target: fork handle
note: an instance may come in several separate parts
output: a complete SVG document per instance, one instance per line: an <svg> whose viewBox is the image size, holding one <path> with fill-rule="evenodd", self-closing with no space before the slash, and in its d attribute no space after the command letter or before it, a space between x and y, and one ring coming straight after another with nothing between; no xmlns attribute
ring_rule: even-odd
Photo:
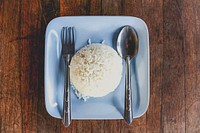
<svg viewBox="0 0 200 133"><path fill-rule="evenodd" d="M67 128L70 125L71 121L71 102L70 87L70 69L69 65L71 57L71 55L66 55L68 56L64 56L65 68L66 72L65 70L64 85L64 91L63 106L63 123Z"/></svg>

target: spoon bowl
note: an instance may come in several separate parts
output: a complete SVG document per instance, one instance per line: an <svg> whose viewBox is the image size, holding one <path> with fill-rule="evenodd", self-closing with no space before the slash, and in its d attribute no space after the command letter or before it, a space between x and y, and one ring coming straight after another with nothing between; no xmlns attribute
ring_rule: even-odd
<svg viewBox="0 0 200 133"><path fill-rule="evenodd" d="M134 29L130 26L126 26L122 28L118 36L117 43L117 50L121 57L125 59L128 55L131 59L137 54L138 50L138 37L136 32L135 29Z"/></svg>
<svg viewBox="0 0 200 133"><path fill-rule="evenodd" d="M124 59L125 59L126 63L126 68L125 85L125 103L124 118L127 124L131 124L133 119L133 115L132 100L132 91L131 87L130 64L131 59L133 59L138 52L139 42L138 38L137 33L131 26L124 26L121 30L118 36L117 41L117 50L120 56Z"/></svg>

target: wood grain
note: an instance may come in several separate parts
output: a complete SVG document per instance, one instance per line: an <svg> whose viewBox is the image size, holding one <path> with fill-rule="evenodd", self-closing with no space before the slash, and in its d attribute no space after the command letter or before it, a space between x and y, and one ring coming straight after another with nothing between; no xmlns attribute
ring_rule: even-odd
<svg viewBox="0 0 200 133"><path fill-rule="evenodd" d="M140 17L141 19L143 11L142 10L142 1L140 0L126 0L125 3L124 7L125 9L125 15L130 16Z"/></svg>
<svg viewBox="0 0 200 133"><path fill-rule="evenodd" d="M142 7L143 11L142 16L145 21L146 22L149 29L150 53L150 59L151 63L150 68L151 68L150 75L151 82L150 91L150 102L149 107L147 113L147 132L151 133L153 132L157 133L162 131L162 123L161 118L162 114L161 109L162 101L162 86L163 88L162 81L163 74L162 70L163 66L162 67L163 61L163 1L161 0L147 0L142 2Z"/></svg>
<svg viewBox="0 0 200 133"><path fill-rule="evenodd" d="M106 0L102 0L102 15L106 15L110 16L115 15L123 15L124 13L124 7L125 1L123 0L108 0L110 1Z"/></svg>
<svg viewBox="0 0 200 133"><path fill-rule="evenodd" d="M42 6L40 1L21 1L17 3L9 2L8 3L4 2L4 12L7 14L3 14L4 18L2 24L10 27L2 27L5 31L2 33L6 36L1 37L9 40L3 40L1 49L2 58L1 62L5 64L1 69L2 71L6 72L6 76L2 73L1 78L2 84L1 102L6 103L5 107L1 108L6 111L1 111L1 115L7 114L7 116L4 116L2 120L4 125L2 126L2 130L6 132L12 132L12 131L6 129L13 129L13 132L36 132L42 132L50 130L54 128L53 123L48 128L48 121L46 121L44 113L38 112L42 107L38 107L41 100L43 101L42 106L43 104L43 112L50 118L47 114L44 105L44 95L41 96L38 94L43 93L44 88L40 81L43 81L43 70L44 46L44 33L45 29L41 27L46 27L48 19L44 15L45 11L40 7L46 5L43 2ZM16 19L13 12L18 13ZM48 9L48 17L51 15ZM11 72L7 73L5 69L7 69ZM13 128L7 128L10 126L16 126ZM14 10L6 11L9 9L13 9ZM10 30L10 34L8 31L5 30ZM10 36L12 38L7 38ZM41 76L39 79L39 74ZM4 82L6 86L3 85ZM7 77L6 79L3 77ZM18 119L17 121L14 119ZM16 82L17 84L13 83Z"/></svg>
<svg viewBox="0 0 200 133"><path fill-rule="evenodd" d="M66 1L64 0L60 0L60 15L63 16L79 16L96 15L101 15L102 10L101 5L102 4L101 0L70 0Z"/></svg>
<svg viewBox="0 0 200 133"><path fill-rule="evenodd" d="M0 33L0 67L0 122L1 120L0 132L4 133L11 132L22 132L22 115L21 110L22 112L21 103L21 96L20 92L21 88L21 77L20 70L21 72L20 61L20 41L17 39L18 37L20 26L20 3L21 2L8 0L9 1L2 1L0 4L0 26L1 24ZM12 9L12 12L9 10ZM15 12L15 14L12 13Z"/></svg>
<svg viewBox="0 0 200 133"><path fill-rule="evenodd" d="M189 133L196 133L200 132L200 118L199 120L200 112L200 84L199 85L200 78L199 74L200 74L199 66L200 62L199 58L200 52L199 53L200 47L199 48L200 37L200 15L199 17L200 11L200 4L198 0L190 2L188 1L183 1L183 12L182 14L184 31L184 39L185 59L185 89L186 95L185 93L186 101L186 117L185 115L186 123L186 132ZM190 24L190 25L187 24L191 23Z"/></svg>
<svg viewBox="0 0 200 133"><path fill-rule="evenodd" d="M20 67L21 65L21 92L22 98L21 96L22 101L23 129L24 132L37 132L37 120L39 116L37 111L38 100L37 95L38 97L38 70L37 72L38 66L37 68L38 62L38 42L37 44L38 39L36 38L38 38L37 34L40 27L40 25L38 24L41 17L38 12L40 11L39 9L39 5L38 1L34 1L35 5L31 4L33 1L22 1L21 4L21 22L20 27L21 25L19 38L20 40L21 62ZM43 119L43 116L41 116L40 115L41 119Z"/></svg>
<svg viewBox="0 0 200 133"><path fill-rule="evenodd" d="M164 17L163 22L164 20L163 49L163 64L162 91L162 100L161 98L162 103L161 107L162 119L162 132L179 132L184 133L185 131L185 80L184 63L185 55L184 42L183 40L184 36L182 14L182 10L183 6L181 0L175 1L165 0L163 9Z"/></svg>

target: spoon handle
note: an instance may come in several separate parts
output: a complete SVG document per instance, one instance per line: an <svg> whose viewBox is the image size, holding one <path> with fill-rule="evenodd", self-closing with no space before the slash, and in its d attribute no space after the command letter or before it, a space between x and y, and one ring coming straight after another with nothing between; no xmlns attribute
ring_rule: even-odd
<svg viewBox="0 0 200 133"><path fill-rule="evenodd" d="M132 104L132 96L131 83L130 64L130 58L128 55L125 59L126 63L126 70L125 85L125 113L124 111L125 117L124 115L125 119L125 120L127 124L131 124L131 123L133 119Z"/></svg>

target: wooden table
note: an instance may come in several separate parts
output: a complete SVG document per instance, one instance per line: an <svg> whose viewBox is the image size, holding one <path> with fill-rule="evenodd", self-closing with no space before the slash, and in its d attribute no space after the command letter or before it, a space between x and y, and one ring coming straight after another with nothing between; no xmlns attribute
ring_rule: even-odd
<svg viewBox="0 0 200 133"><path fill-rule="evenodd" d="M0 0L0 132L4 133L21 132L62 133L67 132L80 133L84 132L101 133L115 133L119 132L124 133L155 133L163 132L170 133L200 133L200 0L109 0L51 0ZM148 26L150 35L150 71L151 85L150 102L148 110L143 116L137 119L129 126L125 124L124 120L87 120L83 121L79 120L74 120L69 128L65 128L62 124L60 120L53 118L46 112L44 100L44 37L46 27L49 21L58 16L70 16L73 15L127 15L139 17L145 20Z"/></svg>

